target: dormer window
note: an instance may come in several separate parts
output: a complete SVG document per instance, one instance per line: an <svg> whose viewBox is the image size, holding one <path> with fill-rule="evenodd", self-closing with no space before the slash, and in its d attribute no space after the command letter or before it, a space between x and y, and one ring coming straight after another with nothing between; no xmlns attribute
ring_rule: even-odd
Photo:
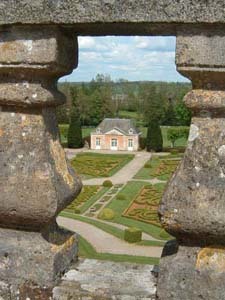
<svg viewBox="0 0 225 300"><path fill-rule="evenodd" d="M101 128L97 128L96 132L99 134L101 133Z"/></svg>
<svg viewBox="0 0 225 300"><path fill-rule="evenodd" d="M129 134L133 134L134 133L132 128L129 129Z"/></svg>

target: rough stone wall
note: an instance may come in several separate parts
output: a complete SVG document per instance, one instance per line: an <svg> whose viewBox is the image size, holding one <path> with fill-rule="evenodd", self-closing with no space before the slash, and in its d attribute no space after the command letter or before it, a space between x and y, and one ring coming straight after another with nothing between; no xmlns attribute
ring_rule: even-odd
<svg viewBox="0 0 225 300"><path fill-rule="evenodd" d="M31 0L25 0L21 1L13 0L2 0L0 4L0 25L21 24L52 24L67 25L77 34L87 34L100 35L111 34L128 35L141 34L146 35L150 34L171 35L175 35L178 29L185 25L196 26L204 24L204 26L213 25L214 27L218 24L225 24L225 3L221 0L143 0L136 1L134 0L79 0Z"/></svg>

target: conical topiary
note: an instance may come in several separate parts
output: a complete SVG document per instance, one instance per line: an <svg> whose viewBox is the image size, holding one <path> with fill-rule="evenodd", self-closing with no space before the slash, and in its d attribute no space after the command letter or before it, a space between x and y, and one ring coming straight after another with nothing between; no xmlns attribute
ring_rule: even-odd
<svg viewBox="0 0 225 300"><path fill-rule="evenodd" d="M82 131L80 119L79 113L74 107L71 112L70 123L68 131L68 137L67 135L68 141L68 148L80 148L83 146L82 137Z"/></svg>
<svg viewBox="0 0 225 300"><path fill-rule="evenodd" d="M146 143L146 149L148 152L153 151L159 152L162 151L163 147L163 140L160 126L158 120L153 120L149 122L147 134Z"/></svg>

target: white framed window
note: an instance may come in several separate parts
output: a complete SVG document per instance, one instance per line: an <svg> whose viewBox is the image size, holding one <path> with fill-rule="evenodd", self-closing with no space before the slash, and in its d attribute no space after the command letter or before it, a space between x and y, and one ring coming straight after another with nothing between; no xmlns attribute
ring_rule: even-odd
<svg viewBox="0 0 225 300"><path fill-rule="evenodd" d="M101 144L101 139L100 138L96 138L96 146L100 146Z"/></svg>
<svg viewBox="0 0 225 300"><path fill-rule="evenodd" d="M117 139L112 139L111 142L111 146L113 147L117 147Z"/></svg>
<svg viewBox="0 0 225 300"><path fill-rule="evenodd" d="M131 148L133 147L133 139L128 139L128 147Z"/></svg>

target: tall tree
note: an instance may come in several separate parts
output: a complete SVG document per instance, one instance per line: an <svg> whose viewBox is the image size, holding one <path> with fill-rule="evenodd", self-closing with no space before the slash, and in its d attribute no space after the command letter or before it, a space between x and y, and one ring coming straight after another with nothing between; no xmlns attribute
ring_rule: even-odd
<svg viewBox="0 0 225 300"><path fill-rule="evenodd" d="M159 152L162 151L163 147L163 140L160 125L159 127L159 123L157 119L153 119L149 122L148 127L146 142L146 149L148 152L153 151Z"/></svg>
<svg viewBox="0 0 225 300"><path fill-rule="evenodd" d="M175 126L177 124L176 119L176 115L173 102L172 103L172 99L168 99L169 103L167 109L166 109L164 118L163 123L164 125Z"/></svg>
<svg viewBox="0 0 225 300"><path fill-rule="evenodd" d="M188 109L185 105L183 101L179 103L178 103L175 108L176 120L177 118L178 125L185 126L189 126L191 122L191 117L192 115L190 109Z"/></svg>
<svg viewBox="0 0 225 300"><path fill-rule="evenodd" d="M70 123L68 131L68 148L80 148L83 146L82 139L82 131L79 112L75 107L73 107L71 112L71 116Z"/></svg>

